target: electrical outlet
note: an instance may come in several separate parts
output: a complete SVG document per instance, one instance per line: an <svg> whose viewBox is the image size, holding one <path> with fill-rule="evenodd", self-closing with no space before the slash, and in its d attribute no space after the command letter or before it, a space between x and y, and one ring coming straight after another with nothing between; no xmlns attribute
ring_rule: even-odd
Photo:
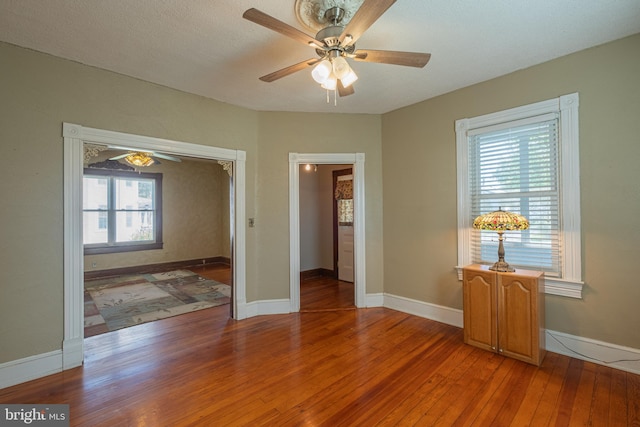
<svg viewBox="0 0 640 427"><path fill-rule="evenodd" d="M93 262L92 264L92 268L97 268L97 262Z"/></svg>
<svg viewBox="0 0 640 427"><path fill-rule="evenodd" d="M253 228L255 225L255 219L253 218L249 218L248 220L248 224L250 228Z"/></svg>

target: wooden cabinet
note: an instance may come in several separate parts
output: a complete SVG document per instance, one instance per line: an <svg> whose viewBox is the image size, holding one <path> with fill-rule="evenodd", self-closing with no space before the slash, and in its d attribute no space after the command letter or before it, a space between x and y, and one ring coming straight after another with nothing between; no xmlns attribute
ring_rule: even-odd
<svg viewBox="0 0 640 427"><path fill-rule="evenodd" d="M544 326L544 278L542 272L523 270L512 272L496 272L483 265L471 265L463 269L464 342L481 348L537 365L541 364L545 353Z"/></svg>

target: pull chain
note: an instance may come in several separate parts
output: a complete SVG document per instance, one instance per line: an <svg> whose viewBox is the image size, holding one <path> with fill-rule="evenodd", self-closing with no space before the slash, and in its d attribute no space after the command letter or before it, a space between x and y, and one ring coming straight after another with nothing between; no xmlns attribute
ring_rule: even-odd
<svg viewBox="0 0 640 427"><path fill-rule="evenodd" d="M326 91L326 101L329 105L330 101L330 92L331 92L328 88ZM333 90L334 96L334 106L337 106L337 90Z"/></svg>

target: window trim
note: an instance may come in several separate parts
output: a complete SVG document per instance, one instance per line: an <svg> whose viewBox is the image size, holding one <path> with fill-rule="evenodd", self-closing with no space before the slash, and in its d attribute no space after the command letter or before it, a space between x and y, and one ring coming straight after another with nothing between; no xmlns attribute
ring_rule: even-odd
<svg viewBox="0 0 640 427"><path fill-rule="evenodd" d="M163 175L160 173L138 172L133 172L118 170L97 169L85 168L82 176L99 176L125 178L127 177L153 179L155 183L155 198L154 227L156 231L155 240L149 243L129 243L97 244L83 244L84 255L90 255L131 252L135 251L154 250L163 249L162 216L162 179Z"/></svg>
<svg viewBox="0 0 640 427"><path fill-rule="evenodd" d="M457 180L458 244L458 279L462 281L462 267L471 264L471 249L470 245L472 225L471 223L468 151L468 133L472 130L503 123L551 113L559 113L560 166L561 196L560 203L562 228L561 237L563 246L562 279L552 278L545 278L545 293L582 299L582 258L580 205L579 140L579 122L578 118L579 98L578 92L548 100L476 117L456 120Z"/></svg>

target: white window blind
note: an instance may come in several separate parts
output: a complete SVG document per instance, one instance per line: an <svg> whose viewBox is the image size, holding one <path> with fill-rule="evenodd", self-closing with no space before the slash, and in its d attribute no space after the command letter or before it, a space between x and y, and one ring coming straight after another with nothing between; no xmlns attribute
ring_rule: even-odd
<svg viewBox="0 0 640 427"><path fill-rule="evenodd" d="M546 114L541 116L514 121L493 126L470 130L468 134L469 166L469 181L471 220L479 215L499 209L519 213L530 221L529 230L506 232L504 244L507 262L515 267L543 270L547 276L562 278L562 255L560 199L558 118L556 114ZM497 260L498 234L486 231L472 230L470 244L471 256L473 263L492 263Z"/></svg>

